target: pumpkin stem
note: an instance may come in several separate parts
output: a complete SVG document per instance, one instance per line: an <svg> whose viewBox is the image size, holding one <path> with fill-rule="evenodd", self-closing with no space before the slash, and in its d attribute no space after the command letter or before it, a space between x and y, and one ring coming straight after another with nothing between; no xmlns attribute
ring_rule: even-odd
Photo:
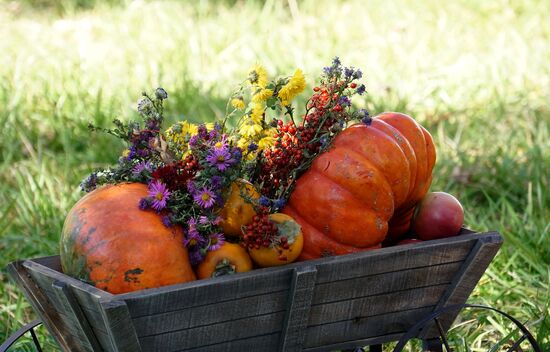
<svg viewBox="0 0 550 352"><path fill-rule="evenodd" d="M236 271L236 267L226 258L224 258L220 261L219 261L214 270L211 277L217 277L221 276L234 274Z"/></svg>

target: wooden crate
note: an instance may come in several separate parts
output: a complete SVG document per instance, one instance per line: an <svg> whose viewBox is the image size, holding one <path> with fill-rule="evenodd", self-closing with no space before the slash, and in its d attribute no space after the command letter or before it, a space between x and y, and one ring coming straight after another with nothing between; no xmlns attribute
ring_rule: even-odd
<svg viewBox="0 0 550 352"><path fill-rule="evenodd" d="M502 244L502 237L497 233L475 233L463 229L463 234L456 237L304 262L211 279L117 295L113 295L62 274L58 256L14 262L9 265L9 271L47 327L64 351L327 351L395 341L417 321L431 312L446 305L464 303ZM446 316L442 321L445 329L449 328L456 316ZM423 332L423 339L435 335L435 329Z"/></svg>

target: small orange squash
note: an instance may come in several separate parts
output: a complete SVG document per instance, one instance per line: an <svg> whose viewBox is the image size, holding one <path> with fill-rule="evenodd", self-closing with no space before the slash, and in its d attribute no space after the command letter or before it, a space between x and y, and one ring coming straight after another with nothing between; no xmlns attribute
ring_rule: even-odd
<svg viewBox="0 0 550 352"><path fill-rule="evenodd" d="M198 278L201 279L209 278L237 272L246 272L252 270L252 262L250 256L244 248L237 244L226 242L218 249L213 251L209 251L202 262L197 267L196 273Z"/></svg>
<svg viewBox="0 0 550 352"><path fill-rule="evenodd" d="M179 226L166 227L162 222L161 216L152 210L142 211L138 206L140 199L148 195L147 185L136 183L124 183L104 186L91 192L78 201L70 211L65 221L60 242L60 252L61 262L64 273L85 281L101 289L115 294L179 283L195 280L195 275L190 264L187 250L183 244L183 232Z"/></svg>
<svg viewBox="0 0 550 352"><path fill-rule="evenodd" d="M250 182L242 179L238 179L231 184L228 197L225 202L220 214L223 220L220 224L225 235L236 237L241 235L241 227L250 223L256 213L251 202L258 199L260 196L258 192Z"/></svg>

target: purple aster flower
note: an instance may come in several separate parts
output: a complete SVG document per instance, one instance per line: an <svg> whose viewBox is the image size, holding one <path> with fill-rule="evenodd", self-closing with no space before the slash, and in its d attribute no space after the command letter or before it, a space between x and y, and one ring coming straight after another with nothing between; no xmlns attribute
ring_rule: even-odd
<svg viewBox="0 0 550 352"><path fill-rule="evenodd" d="M140 175L143 171L151 171L151 164L147 161L143 161L134 166L135 167L131 170L135 177L136 176Z"/></svg>
<svg viewBox="0 0 550 352"><path fill-rule="evenodd" d="M248 145L247 150L249 151L247 152L252 152L258 149L258 145L252 142Z"/></svg>
<svg viewBox="0 0 550 352"><path fill-rule="evenodd" d="M208 208L212 207L215 203L217 199L216 200L216 195L209 189L203 186L202 190L198 190L194 195L193 197L194 201L202 207L204 208Z"/></svg>
<svg viewBox="0 0 550 352"><path fill-rule="evenodd" d="M141 198L139 202L138 206L140 210L147 210L150 206L150 200L147 198Z"/></svg>
<svg viewBox="0 0 550 352"><path fill-rule="evenodd" d="M324 148L328 143L328 136L326 135L322 135L320 138L321 147Z"/></svg>
<svg viewBox="0 0 550 352"><path fill-rule="evenodd" d="M361 109L356 112L357 118L359 118L363 124L364 123L366 125L370 125L372 122L372 118L370 117L370 113L365 109Z"/></svg>
<svg viewBox="0 0 550 352"><path fill-rule="evenodd" d="M276 209L280 209L283 208L286 203L286 202L283 198L275 200L274 205L274 206Z"/></svg>
<svg viewBox="0 0 550 352"><path fill-rule="evenodd" d="M331 67L324 67L323 70L326 75L331 75L333 71L333 68Z"/></svg>
<svg viewBox="0 0 550 352"><path fill-rule="evenodd" d="M199 138L206 139L208 138L208 132L206 126L204 124L200 124L198 127L198 134Z"/></svg>
<svg viewBox="0 0 550 352"><path fill-rule="evenodd" d="M223 180L221 176L215 175L216 176L212 176L211 180L211 184L213 189L218 189L222 186L222 182Z"/></svg>
<svg viewBox="0 0 550 352"><path fill-rule="evenodd" d="M356 90L356 92L360 95L364 94L366 90L366 88L364 84L361 84Z"/></svg>
<svg viewBox="0 0 550 352"><path fill-rule="evenodd" d="M186 185L187 186L187 190L190 194L194 194L198 191L197 190L195 183L193 181L189 180Z"/></svg>
<svg viewBox="0 0 550 352"><path fill-rule="evenodd" d="M258 203L261 205L266 207L270 206L271 202L266 196L263 195L259 198Z"/></svg>
<svg viewBox="0 0 550 352"><path fill-rule="evenodd" d="M216 139L218 136L218 130L216 130L215 128L213 129L209 132L209 139L212 140Z"/></svg>
<svg viewBox="0 0 550 352"><path fill-rule="evenodd" d="M358 69L354 72L353 77L355 79L360 79L362 76L362 71L359 69Z"/></svg>
<svg viewBox="0 0 550 352"><path fill-rule="evenodd" d="M347 79L351 78L354 73L354 72L353 68L349 67L350 68L346 67L344 69L344 74L346 78Z"/></svg>
<svg viewBox="0 0 550 352"><path fill-rule="evenodd" d="M149 186L149 195L151 198L151 207L158 211L162 210L166 207L166 203L171 193L167 188L165 184L158 180L149 183L148 188Z"/></svg>
<svg viewBox="0 0 550 352"><path fill-rule="evenodd" d="M341 65L341 61L340 61L339 57L335 56L332 62L333 67L334 66L338 66Z"/></svg>
<svg viewBox="0 0 550 352"><path fill-rule="evenodd" d="M209 244L208 249L209 251L213 251L218 249L225 243L225 239L223 234L221 233L211 233L209 237Z"/></svg>
<svg viewBox="0 0 550 352"><path fill-rule="evenodd" d="M242 157L242 150L238 147L233 147L231 150L233 157L235 163L239 163L241 161Z"/></svg>
<svg viewBox="0 0 550 352"><path fill-rule="evenodd" d="M189 252L189 256L190 262L192 266L195 266L199 264L203 261L204 258L202 254L201 253L200 249L194 249Z"/></svg>
<svg viewBox="0 0 550 352"><path fill-rule="evenodd" d="M166 215L161 217L162 221L162 222L164 226L169 228L172 227L173 224L170 217Z"/></svg>
<svg viewBox="0 0 550 352"><path fill-rule="evenodd" d="M224 171L236 161L232 158L231 154L227 148L215 148L210 151L206 159L211 165L216 167L220 171Z"/></svg>
<svg viewBox="0 0 550 352"><path fill-rule="evenodd" d="M189 142L189 146L190 148L194 148L197 144L199 139L199 135L198 134L194 134L196 135L191 136Z"/></svg>
<svg viewBox="0 0 550 352"><path fill-rule="evenodd" d="M206 216L200 216L198 222L203 225L211 224L210 223L210 219Z"/></svg>
<svg viewBox="0 0 550 352"><path fill-rule="evenodd" d="M201 245L204 241L202 237L196 230L192 231L188 231L185 237L184 243L186 247L191 248L197 247Z"/></svg>
<svg viewBox="0 0 550 352"><path fill-rule="evenodd" d="M339 104L344 107L352 105L351 104L351 100L346 96L341 96L339 100Z"/></svg>

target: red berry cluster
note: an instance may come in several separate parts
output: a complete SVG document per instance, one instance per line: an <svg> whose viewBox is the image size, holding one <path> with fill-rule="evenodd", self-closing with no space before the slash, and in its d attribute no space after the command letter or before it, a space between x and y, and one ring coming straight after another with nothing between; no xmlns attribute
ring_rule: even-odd
<svg viewBox="0 0 550 352"><path fill-rule="evenodd" d="M341 102L344 81L327 86L315 87L314 92L307 106L308 110L302 122L296 127L292 121L285 124L282 120L277 120L277 132L274 136L276 139L275 146L263 152L263 161L259 180L263 185L262 194L275 199L278 191L281 187L285 188L294 181L292 177L292 172L316 156L323 146L323 139L319 137L340 130L340 121L345 121L350 117ZM344 98L343 102L350 101Z"/></svg>
<svg viewBox="0 0 550 352"><path fill-rule="evenodd" d="M241 243L245 248L252 249L258 249L261 247L269 247L272 243L274 238L278 236L279 232L275 223L271 222L268 217L270 215L266 209L261 209L253 218L253 222L243 228L243 240Z"/></svg>

